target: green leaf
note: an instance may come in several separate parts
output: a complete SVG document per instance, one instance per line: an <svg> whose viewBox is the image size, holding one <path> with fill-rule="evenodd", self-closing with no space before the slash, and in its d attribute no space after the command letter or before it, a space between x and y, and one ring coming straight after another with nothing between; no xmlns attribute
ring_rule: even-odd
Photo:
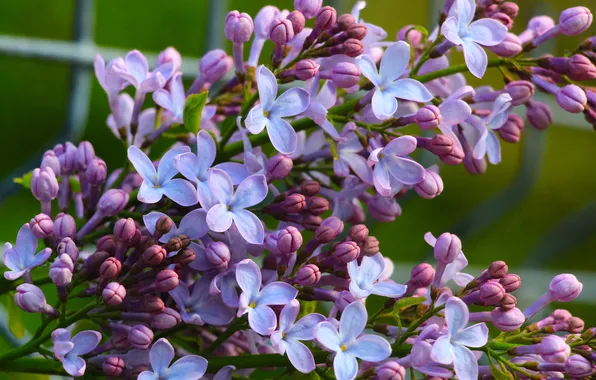
<svg viewBox="0 0 596 380"><path fill-rule="evenodd" d="M183 113L184 124L186 129L190 132L194 134L198 133L200 126L202 110L205 105L207 101L208 96L208 92L206 91L197 94L193 94L189 96L186 100Z"/></svg>
<svg viewBox="0 0 596 380"><path fill-rule="evenodd" d="M314 371L311 372L307 374L300 373L302 372L295 371L290 378L290 379L297 380L319 380L322 378Z"/></svg>
<svg viewBox="0 0 596 380"><path fill-rule="evenodd" d="M13 181L13 182L21 185L25 188L29 190L31 186L32 172L33 171L29 171L29 172L25 174L21 177L14 178Z"/></svg>
<svg viewBox="0 0 596 380"><path fill-rule="evenodd" d="M18 307L15 302L8 302L7 306L8 318L8 322L9 328L15 337L15 338L20 339L24 337L24 328L20 309Z"/></svg>
<svg viewBox="0 0 596 380"><path fill-rule="evenodd" d="M300 310L298 319L309 314L315 313L317 305L317 301L308 301L300 300Z"/></svg>
<svg viewBox="0 0 596 380"><path fill-rule="evenodd" d="M399 300L394 304L393 309L395 313L399 312L400 309L416 305L423 303L426 299L425 297L407 297Z"/></svg>
<svg viewBox="0 0 596 380"><path fill-rule="evenodd" d="M81 191L81 186L79 181L77 177L73 176L69 176L68 178L69 180L69 184L72 191L72 192L76 193L80 193Z"/></svg>
<svg viewBox="0 0 596 380"><path fill-rule="evenodd" d="M488 356L490 368L491 373L495 380L513 380L514 376L508 371L502 368L502 366L497 367L494 363L490 356Z"/></svg>

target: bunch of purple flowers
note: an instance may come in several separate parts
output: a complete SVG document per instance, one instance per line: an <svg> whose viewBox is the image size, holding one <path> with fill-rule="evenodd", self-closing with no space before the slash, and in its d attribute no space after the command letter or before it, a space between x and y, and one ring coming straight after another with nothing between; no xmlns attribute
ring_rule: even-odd
<svg viewBox="0 0 596 380"><path fill-rule="evenodd" d="M315 378L404 380L407 372L440 379L584 378L594 374L596 331L564 309L544 313L550 302L568 302L579 296L583 285L571 273L554 276L547 291L525 310L518 309L515 294L522 281L501 261L493 262L476 277L465 272L468 263L458 236L448 233L423 236L434 252L435 262L415 265L409 279L392 280L393 263L381 254L379 243L365 224L372 219L389 223L402 214L397 199L412 190L428 200L444 190L438 164L425 168L414 159L416 151L427 150L445 165L462 165L474 175L501 161L500 142L518 143L526 121L513 110L525 106L529 125L543 131L553 122L549 106L534 99L536 90L552 94L566 112L581 113L596 127L596 91L581 84L596 78L596 37L586 40L570 56L530 58L524 55L553 37L583 34L592 23L592 14L585 6L565 9L556 24L549 16L534 17L520 35L510 32L519 9L514 2L497 0L446 0L437 29L429 35L421 26L405 26L392 41L381 27L362 21L360 14L367 4L360 0L350 14L340 15L320 0L295 0L292 12L267 5L255 17L232 10L225 19L224 33L233 44L232 58L222 50L210 51L201 59L196 79L187 90L182 80L180 54L172 47L161 52L154 70L138 50L106 63L99 54L94 62L97 78L107 94L111 113L106 122L127 151L128 160L122 168L110 173L89 142L61 144L44 154L40 167L20 180L41 203L41 211L19 230L15 245L6 242L4 254L5 276L0 292L13 294L16 305L25 312L41 314L41 325L26 344L0 354L0 370L149 379L245 378L256 374L282 378L297 371ZM467 86L463 72L482 78L488 68L499 68L506 85L501 89ZM41 287L53 283L59 301L49 305ZM274 45L273 54L266 65L261 53L266 42ZM466 60L464 65L450 65L449 59L461 50ZM426 133L409 135L401 128L414 124ZM366 301L371 296L385 298L375 311ZM253 38L248 60L244 61L244 45ZM156 106L142 109L150 93ZM134 86L134 98L122 90ZM485 47L498 57L489 59Z"/></svg>

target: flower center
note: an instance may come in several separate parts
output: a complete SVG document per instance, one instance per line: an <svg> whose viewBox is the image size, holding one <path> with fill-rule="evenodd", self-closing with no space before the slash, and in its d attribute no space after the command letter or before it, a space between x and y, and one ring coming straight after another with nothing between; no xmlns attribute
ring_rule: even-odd
<svg viewBox="0 0 596 380"><path fill-rule="evenodd" d="M269 115L270 114L269 111L263 111L264 118L265 116L267 118Z"/></svg>
<svg viewBox="0 0 596 380"><path fill-rule="evenodd" d="M188 314L189 313L191 312L191 308L190 307L186 307L185 310Z"/></svg>
<svg viewBox="0 0 596 380"><path fill-rule="evenodd" d="M255 302L253 302L249 304L249 307L253 308L257 308L255 307L257 306Z"/></svg>
<svg viewBox="0 0 596 380"><path fill-rule="evenodd" d="M346 351L348 349L347 345L344 344L340 346L340 348L342 351Z"/></svg>

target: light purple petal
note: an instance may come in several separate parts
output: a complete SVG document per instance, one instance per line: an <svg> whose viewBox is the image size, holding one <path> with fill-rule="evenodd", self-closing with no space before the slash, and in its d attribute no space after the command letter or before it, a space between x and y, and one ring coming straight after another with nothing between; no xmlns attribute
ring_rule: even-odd
<svg viewBox="0 0 596 380"><path fill-rule="evenodd" d="M454 374L450 371L444 368L437 365L433 365L431 362L431 364L427 364L421 367L416 367L415 369L422 373L432 377L447 378L452 378Z"/></svg>
<svg viewBox="0 0 596 380"><path fill-rule="evenodd" d="M315 338L314 331L315 326L322 322L326 320L326 319L323 315L316 313L306 315L297 322L292 327L290 331L286 333L286 339L311 340Z"/></svg>
<svg viewBox="0 0 596 380"><path fill-rule="evenodd" d="M215 198L221 203L226 205L230 204L233 198L233 186L232 181L229 175L225 171L218 169L214 168L209 171L208 180L209 186Z"/></svg>
<svg viewBox="0 0 596 380"><path fill-rule="evenodd" d="M405 79L400 79L393 83L385 89L385 93L397 98L409 100L417 102L428 102L432 100L433 96L423 84L416 80L408 78L403 78Z"/></svg>
<svg viewBox="0 0 596 380"><path fill-rule="evenodd" d="M450 341L449 336L445 335L440 337L434 342L433 347L431 353L431 359L436 362L447 365L453 363L453 347Z"/></svg>
<svg viewBox="0 0 596 380"><path fill-rule="evenodd" d="M239 297L236 288L236 281L234 276L225 276L221 281L220 285L221 293L222 300L226 306L234 309L238 307L239 301Z"/></svg>
<svg viewBox="0 0 596 380"><path fill-rule="evenodd" d="M344 138L338 133L336 129L330 121L325 118L321 124L318 125L331 137L336 141L342 141Z"/></svg>
<svg viewBox="0 0 596 380"><path fill-rule="evenodd" d="M288 283L276 281L269 284L264 287L261 291L258 297L257 306L266 305L285 305L289 303L297 297L298 290Z"/></svg>
<svg viewBox="0 0 596 380"><path fill-rule="evenodd" d="M454 368L456 375L459 380L476 380L478 377L478 363L476 358L472 351L460 345L454 345L453 348L454 364Z"/></svg>
<svg viewBox="0 0 596 380"><path fill-rule="evenodd" d="M364 335L356 339L356 341L349 346L346 352L363 360L374 362L378 362L386 359L391 353L391 346L388 341L380 336L368 334L370 335Z"/></svg>
<svg viewBox="0 0 596 380"><path fill-rule="evenodd" d="M188 152L180 155L176 157L174 163L177 170L186 178L194 183L200 182L197 174L199 171L199 160L197 156L193 153Z"/></svg>
<svg viewBox="0 0 596 380"><path fill-rule="evenodd" d="M255 262L249 259L241 260L237 265L236 270L236 280L238 284L242 291L248 295L249 301L251 301L256 297L259 292L261 286L262 280L261 272L259 268Z"/></svg>
<svg viewBox="0 0 596 380"><path fill-rule="evenodd" d="M378 253L373 256L366 256L362 259L359 271L358 281L361 285L364 284L370 285L378 279L383 271L385 266L385 262L382 255Z"/></svg>
<svg viewBox="0 0 596 380"><path fill-rule="evenodd" d="M462 345L475 348L484 346L487 342L488 336L488 329L485 323L480 323L466 328L462 331L457 333L455 337L451 339Z"/></svg>
<svg viewBox="0 0 596 380"><path fill-rule="evenodd" d="M21 261L26 262L30 261L36 251L38 240L33 233L29 225L30 224L24 224L19 230L17 234L16 243L16 249L21 260Z"/></svg>
<svg viewBox="0 0 596 380"><path fill-rule="evenodd" d="M363 55L357 58L356 58L355 62L358 67L363 75L376 87L380 84L380 76L378 73L375 62L367 55Z"/></svg>
<svg viewBox="0 0 596 380"><path fill-rule="evenodd" d="M249 211L242 209L232 211L232 213L234 222L241 236L250 244L262 244L264 240L264 228L261 220L256 215Z"/></svg>
<svg viewBox="0 0 596 380"><path fill-rule="evenodd" d="M312 372L315 368L315 364L313 356L310 350L302 343L298 341L287 341L286 344L287 345L286 350L288 357L293 366L299 371L306 374Z"/></svg>
<svg viewBox="0 0 596 380"><path fill-rule="evenodd" d="M367 319L367 314L366 309L363 303L359 301L355 301L348 305L343 312L340 321L339 333L343 342L348 342L357 337L362 333L366 325Z"/></svg>
<svg viewBox="0 0 596 380"><path fill-rule="evenodd" d="M404 156L414 152L417 146L417 140L412 136L402 136L392 140L387 144L383 150L383 153L401 156Z"/></svg>
<svg viewBox="0 0 596 380"><path fill-rule="evenodd" d="M256 79L260 102L265 110L269 110L273 104L277 95L278 88L277 84L277 80L274 75L269 69L262 65L258 67L256 74Z"/></svg>
<svg viewBox="0 0 596 380"><path fill-rule="evenodd" d="M441 34L448 40L456 45L462 45L463 41L459 35L459 25L458 20L454 17L449 17L441 26Z"/></svg>
<svg viewBox="0 0 596 380"><path fill-rule="evenodd" d="M382 162L378 162L375 166L373 170L373 181L375 188L379 194L384 196L388 196L391 191L390 174L386 164Z"/></svg>
<svg viewBox="0 0 596 380"><path fill-rule="evenodd" d="M176 178L167 182L163 187L164 196L165 195L179 205L187 207L197 204L198 200L197 193L195 187L188 181L180 178Z"/></svg>
<svg viewBox="0 0 596 380"><path fill-rule="evenodd" d="M392 298L396 298L402 296L406 291L406 286L401 284L396 283L392 281L382 281L372 285L370 289L371 293L382 296Z"/></svg>
<svg viewBox="0 0 596 380"><path fill-rule="evenodd" d="M439 109L444 123L449 126L453 126L461 123L467 119L471 114L472 111L469 105L465 102L459 99L452 99L454 100L447 101L440 105Z"/></svg>
<svg viewBox="0 0 596 380"><path fill-rule="evenodd" d="M206 217L206 221L210 230L217 232L224 232L228 230L232 224L233 219L233 215L228 209L226 205L220 203L210 208L208 212Z"/></svg>
<svg viewBox="0 0 596 380"><path fill-rule="evenodd" d="M164 87L166 83L166 80L160 72L155 72L142 82L138 91L144 93L149 93L155 91Z"/></svg>
<svg viewBox="0 0 596 380"><path fill-rule="evenodd" d="M153 372L149 371L142 371L137 378L137 380L159 380L159 376Z"/></svg>
<svg viewBox="0 0 596 380"><path fill-rule="evenodd" d="M5 266L10 269L14 271L20 271L22 266L20 258L18 253L10 243L6 243L4 249L3 261Z"/></svg>
<svg viewBox="0 0 596 380"><path fill-rule="evenodd" d="M207 360L197 355L186 355L175 362L167 371L167 380L198 380L203 376L207 368Z"/></svg>
<svg viewBox="0 0 596 380"><path fill-rule="evenodd" d="M154 234L155 230L155 226L160 217L162 217L167 215L160 212L150 212L150 213L143 216L143 220L145 227L146 227L150 234Z"/></svg>
<svg viewBox="0 0 596 380"><path fill-rule="evenodd" d="M448 326L450 336L455 336L457 333L465 328L468 322L469 317L469 313L467 305L459 298L455 297L451 297L447 302L445 308L445 319Z"/></svg>
<svg viewBox="0 0 596 380"><path fill-rule="evenodd" d="M46 262L51 255L53 251L49 248L44 248L44 249L40 251L37 255L34 256L28 264L28 267L30 270Z"/></svg>
<svg viewBox="0 0 596 380"><path fill-rule="evenodd" d="M349 290L352 295L357 299L362 299L368 297L371 293L371 292L368 288L370 287L369 284L362 284L362 286L366 286L366 289L364 289L355 281L351 281L349 285Z"/></svg>
<svg viewBox="0 0 596 380"><path fill-rule="evenodd" d="M211 190L206 182L197 182L197 194L199 202L204 209L208 210L219 202L217 200L214 196Z"/></svg>
<svg viewBox="0 0 596 380"><path fill-rule="evenodd" d="M457 15L460 25L469 25L473 19L475 14L476 4L475 0L456 0L452 6L454 9L455 15Z"/></svg>
<svg viewBox="0 0 596 380"><path fill-rule="evenodd" d="M247 129L253 134L258 134L264 129L267 124L269 120L268 118L264 116L264 110L262 104L258 104L251 109L248 114L244 122Z"/></svg>
<svg viewBox="0 0 596 380"><path fill-rule="evenodd" d="M16 271L8 271L4 272L4 278L10 281L13 281L21 277L27 271L25 268L24 270Z"/></svg>
<svg viewBox="0 0 596 380"><path fill-rule="evenodd" d="M182 116L183 111L186 99L185 95L184 86L182 80L182 72L178 72L174 74L170 82L171 101L174 108L174 113L178 116ZM167 78L163 71L161 71L163 76L167 79ZM165 64L159 67L164 68Z"/></svg>
<svg viewBox="0 0 596 380"><path fill-rule="evenodd" d="M253 175L248 177L241 182L237 188L230 206L232 210L240 209L244 209L258 204L266 198L268 191L267 182L265 176L261 174L257 175Z"/></svg>
<svg viewBox="0 0 596 380"><path fill-rule="evenodd" d="M297 146L297 136L295 131L291 125L286 120L276 117L270 119L267 128L268 135L274 148L281 153L286 154L290 154L294 152Z"/></svg>
<svg viewBox="0 0 596 380"><path fill-rule="evenodd" d="M208 231L208 227L206 223L206 217L207 211L203 209L196 209L191 211L183 217L181 221L178 229L178 233L187 235L192 240L196 240L204 236Z"/></svg>
<svg viewBox="0 0 596 380"><path fill-rule="evenodd" d="M270 109L270 118L291 117L303 113L308 107L310 100L310 95L304 88L291 88L279 96Z"/></svg>
<svg viewBox="0 0 596 380"><path fill-rule="evenodd" d="M54 349L54 355L58 360L63 361L66 355L74 348L74 344L70 341L55 341L54 344L53 351Z"/></svg>
<svg viewBox="0 0 596 380"><path fill-rule="evenodd" d="M157 179L157 172L154 165L144 152L135 146L129 147L127 152L129 161L131 162L135 169L143 179L153 185Z"/></svg>
<svg viewBox="0 0 596 380"><path fill-rule="evenodd" d="M128 71L136 80L138 84L139 84L146 79L148 73L149 67L146 57L141 53L137 50L131 50L127 55L125 59L127 65Z"/></svg>
<svg viewBox="0 0 596 380"><path fill-rule="evenodd" d="M159 73L162 77L163 75L164 80L167 81L171 78L175 71L176 70L175 65L173 61L169 61L155 68L155 69L152 74L157 74ZM184 90L182 87L182 91L184 94Z"/></svg>
<svg viewBox="0 0 596 380"><path fill-rule="evenodd" d="M373 175L371 170L367 164L367 160L363 157L359 155L355 154L348 154L344 156L344 158L350 167L359 178L365 183L372 184L373 180Z"/></svg>
<svg viewBox="0 0 596 380"><path fill-rule="evenodd" d="M137 199L142 202L150 204L157 203L162 198L163 194L163 188L155 188L152 184L145 180L140 186L139 191L137 195Z"/></svg>
<svg viewBox="0 0 596 380"><path fill-rule="evenodd" d="M489 162L494 165L500 164L501 160L501 148L500 141L494 131L490 130L487 135L486 142L486 150Z"/></svg>
<svg viewBox="0 0 596 380"><path fill-rule="evenodd" d="M178 146L171 149L165 153L162 157L159 162L157 171L159 184L163 186L168 181L174 177L178 172L176 166L174 165L175 159L178 156L185 153L190 152L190 148L187 146Z"/></svg>
<svg viewBox="0 0 596 380"><path fill-rule="evenodd" d="M324 321L315 326L314 335L317 341L328 350L333 351L339 351L341 343L339 335L336 328L330 322Z"/></svg>
<svg viewBox="0 0 596 380"><path fill-rule="evenodd" d="M500 22L496 20L488 18L483 18L470 24L466 34L464 38L485 46L495 46L502 42L505 38L508 30L506 26Z"/></svg>
<svg viewBox="0 0 596 380"><path fill-rule="evenodd" d="M173 104L171 94L167 91L163 89L159 89L153 93L153 99L156 104L169 111L175 114L177 112L176 111Z"/></svg>
<svg viewBox="0 0 596 380"><path fill-rule="evenodd" d="M245 165L239 163L233 162L226 162L218 164L215 168L225 171L229 175L232 180L233 184L237 185L249 176L248 170Z"/></svg>
<svg viewBox="0 0 596 380"><path fill-rule="evenodd" d="M184 281L180 281L178 286L169 292L169 294L174 300L177 305L178 305L180 309L184 310L188 306L187 301L190 296L188 286Z"/></svg>
<svg viewBox="0 0 596 380"><path fill-rule="evenodd" d="M202 177L206 176L208 170L214 162L217 151L216 145L214 140L210 133L204 130L200 130L197 135L197 155L198 159L197 164L197 176Z"/></svg>
<svg viewBox="0 0 596 380"><path fill-rule="evenodd" d="M509 112L512 107L512 99L509 94L505 93L498 96L495 101L493 105L491 112L487 118L486 123L488 128L493 130L501 128L508 119Z"/></svg>
<svg viewBox="0 0 596 380"><path fill-rule="evenodd" d="M337 90L335 86L332 81L326 81L321 88L317 94L313 98L311 95L311 103L315 101L320 104L327 109L331 108L336 104L337 98Z"/></svg>
<svg viewBox="0 0 596 380"><path fill-rule="evenodd" d="M463 44L463 48L465 61L468 68L472 74L478 78L482 78L486 70L488 61L487 55L483 48L475 42L466 40Z"/></svg>
<svg viewBox="0 0 596 380"><path fill-rule="evenodd" d="M159 340L154 343L150 350L149 356L152 369L156 374L161 374L166 371L174 357L175 354L173 346L170 344L168 340L164 338L160 338Z"/></svg>
<svg viewBox="0 0 596 380"><path fill-rule="evenodd" d="M386 159L389 161L388 168L392 176L396 178L400 182L409 185L414 185L424 180L425 172L423 167L418 163L412 159L394 156L386 156Z"/></svg>
<svg viewBox="0 0 596 380"><path fill-rule="evenodd" d="M268 336L276 329L277 319L275 314L271 308L267 306L259 306L253 309L249 309L248 318L250 327L256 332L262 335Z"/></svg>
<svg viewBox="0 0 596 380"><path fill-rule="evenodd" d="M398 41L388 46L383 55L380 66L380 71L381 81L384 83L394 81L400 77L406 70L410 60L410 45L403 41Z"/></svg>
<svg viewBox="0 0 596 380"><path fill-rule="evenodd" d="M374 115L380 120L386 120L392 117L393 114L397 111L398 105L397 101L393 95L387 92L383 92L377 88L373 95L371 104Z"/></svg>
<svg viewBox="0 0 596 380"><path fill-rule="evenodd" d="M350 174L349 167L347 162L344 158L342 154L338 159L334 159L333 162L333 166L334 174L339 177L346 177Z"/></svg>
<svg viewBox="0 0 596 380"><path fill-rule="evenodd" d="M233 371L235 371L237 367L230 365L228 365L223 367L217 372L213 378L213 380L231 380L232 378Z"/></svg>
<svg viewBox="0 0 596 380"><path fill-rule="evenodd" d="M285 333L291 328L295 321L297 317L300 310L300 304L297 300L293 299L288 303L284 307L281 312L279 318L279 332Z"/></svg>
<svg viewBox="0 0 596 380"><path fill-rule="evenodd" d="M72 354L79 355L83 355L88 353L95 349L101 340L101 335L99 332L91 330L86 330L78 333L72 339L73 344L74 342L74 347L71 352Z"/></svg>
<svg viewBox="0 0 596 380"><path fill-rule="evenodd" d="M350 354L341 351L336 354L333 362L333 366L335 374L337 380L352 380L356 377L358 370L358 364L356 358Z"/></svg>
<svg viewBox="0 0 596 380"><path fill-rule="evenodd" d="M225 305L220 297L209 296L207 301L203 301L196 305L197 313L198 311L200 317L205 323L216 326L221 326L229 324L234 319L234 311ZM204 294L201 296L205 297L207 291L203 290Z"/></svg>
<svg viewBox="0 0 596 380"><path fill-rule="evenodd" d="M86 368L86 363L83 359L78 356L74 355L67 355L63 362L63 367L67 373L74 377L78 377L82 376L85 372Z"/></svg>

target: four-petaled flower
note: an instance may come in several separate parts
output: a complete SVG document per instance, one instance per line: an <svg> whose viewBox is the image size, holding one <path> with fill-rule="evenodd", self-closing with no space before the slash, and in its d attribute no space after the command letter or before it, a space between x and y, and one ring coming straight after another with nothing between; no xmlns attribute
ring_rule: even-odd
<svg viewBox="0 0 596 380"><path fill-rule="evenodd" d="M210 230L217 232L224 232L228 230L234 222L240 233L245 240L252 244L262 244L264 239L264 228L260 219L246 208L259 204L267 196L268 190L267 184L265 176L260 174L250 176L242 181L234 192L232 179L227 173L219 169L214 168L209 171L208 182L210 189L212 193L219 203L211 207L207 214L207 223Z"/></svg>
<svg viewBox="0 0 596 380"><path fill-rule="evenodd" d="M414 79L408 78L398 79L406 71L410 58L410 46L403 41L399 41L390 45L385 51L382 58L379 71L377 71L376 65L372 58L367 55L362 55L356 59L356 63L365 77L371 81L375 88L372 100L372 110L375 116L380 120L390 119L397 110L398 106L397 98L409 100L417 102L429 102L433 97L423 84Z"/></svg>
<svg viewBox="0 0 596 380"><path fill-rule="evenodd" d="M314 334L318 342L326 349L335 352L335 356L333 362L333 366L337 380L350 380L355 378L358 371L358 365L357 358L371 362L378 362L386 359L391 353L391 347L388 341L380 336L369 334L361 335L366 326L368 316L364 304L359 300L348 305L343 312L339 324L339 330L331 323L326 321L322 322L315 327Z"/></svg>
<svg viewBox="0 0 596 380"><path fill-rule="evenodd" d="M296 369L304 373L309 373L315 369L315 364L313 356L309 348L299 341L304 340L314 340L314 327L327 319L323 315L316 313L308 314L295 323L297 317L300 309L300 303L294 299L283 308L280 314L279 321L279 330L275 332L271 335L271 340L280 355L287 353L289 360Z"/></svg>
<svg viewBox="0 0 596 380"><path fill-rule="evenodd" d="M145 56L137 50L132 50L126 55L125 59L115 60L109 67L111 73L119 76L127 81L134 86L138 93L148 93L162 88L174 73L175 69L174 62L168 62L159 66L152 72L150 72L148 62Z"/></svg>
<svg viewBox="0 0 596 380"><path fill-rule="evenodd" d="M456 0L449 11L449 18L441 25L441 33L453 44L462 46L466 64L471 73L478 78L482 78L487 68L487 54L480 45L489 46L495 46L502 42L505 38L508 31L507 27L495 19L485 18L472 22L474 18L476 9L476 0Z"/></svg>
<svg viewBox="0 0 596 380"><path fill-rule="evenodd" d="M16 280L36 267L44 263L50 256L53 251L49 248L45 248L35 255L38 240L31 230L29 224L24 224L18 232L15 247L10 242L5 243L3 260L4 264L10 271L4 272L4 276L8 281Z"/></svg>
<svg viewBox="0 0 596 380"><path fill-rule="evenodd" d="M320 81L317 77L306 82L306 87L311 95L308 107L304 113L307 116L323 129L330 137L337 141L345 140L338 132L331 122L327 119L328 109L334 106L337 100L337 90L334 84L330 81L326 81L319 90Z"/></svg>
<svg viewBox="0 0 596 380"><path fill-rule="evenodd" d="M369 166L374 166L373 173L373 183L378 193L383 196L393 196L402 189L403 185L414 185L422 181L425 175L425 171L423 167L407 155L413 152L417 146L417 142L415 138L411 136L402 136L392 140L383 148L378 148L372 151L368 159Z"/></svg>
<svg viewBox="0 0 596 380"><path fill-rule="evenodd" d="M292 126L282 118L287 117L295 116L302 113L307 109L310 99L309 93L305 90L301 88L291 88L276 98L278 90L277 80L273 73L262 64L257 70L256 77L260 103L251 109L245 121L246 128L253 134L259 134L266 126L269 137L274 148L281 153L290 154L296 149L297 143L297 138L296 133Z"/></svg>
<svg viewBox="0 0 596 380"><path fill-rule="evenodd" d="M86 368L86 361L79 356L85 355L95 349L101 340L101 333L91 330L82 331L77 334L71 339L71 334L69 330L62 328L52 331L51 338L54 344L54 355L63 365L65 371L70 375L75 377L79 377L84 375Z"/></svg>
<svg viewBox="0 0 596 380"><path fill-rule="evenodd" d="M190 151L189 147L185 146L174 147L164 154L160 161L157 169L145 153L135 146L131 146L128 150L128 158L143 179L137 197L140 202L152 204L158 202L164 195L183 206L191 206L197 203L197 197L196 190L191 183L183 179L177 178L173 178L178 172L174 165L174 158L179 155Z"/></svg>
<svg viewBox="0 0 596 380"><path fill-rule="evenodd" d="M488 329L484 323L480 323L466 328L469 320L469 313L467 305L460 299L452 296L446 303L445 310L445 319L447 326L447 334L440 337L435 341L431 353L431 358L438 363L448 365L453 363L454 369L458 379L463 380L476 380L478 377L478 362L473 352L468 347L482 347L487 343L488 335Z"/></svg>
<svg viewBox="0 0 596 380"><path fill-rule="evenodd" d="M364 182L371 185L373 181L372 171L367 164L367 160L360 154L364 149L357 136L355 133L350 133L346 141L340 142L337 145L337 152L338 158L333 161L333 168L335 174L342 177L346 177L349 175L350 169Z"/></svg>
<svg viewBox="0 0 596 380"><path fill-rule="evenodd" d="M150 348L149 357L152 371L144 371L139 374L138 380L175 380L179 379L194 380L200 379L205 373L207 369L207 360L200 356L196 355L186 355L179 359L170 366L171 361L174 360L175 352L173 347L166 338L161 338Z"/></svg>
<svg viewBox="0 0 596 380"><path fill-rule="evenodd" d="M463 287L467 285L475 277L469 274L460 271L468 266L468 261L462 250L460 251L457 256L455 260L446 266L440 281L440 285L443 286L449 281L452 280L458 285ZM423 236L425 240L433 249L437 241L437 240L432 233L428 232Z"/></svg>
<svg viewBox="0 0 596 380"><path fill-rule="evenodd" d="M131 131L131 124L134 105L134 101L130 95L126 93L118 94L119 117L122 119L118 122L116 120L116 115L110 114L107 119L106 124L118 139L121 135L120 128L124 128L126 130L127 142L129 146L132 145L139 147L142 145L146 137L154 131L156 112L155 108L147 108L140 112L138 119L138 127L137 132L134 136L134 141Z"/></svg>
<svg viewBox="0 0 596 380"><path fill-rule="evenodd" d="M183 116L184 106L186 99L183 82L182 81L182 72L177 72L173 76L169 86L170 90L169 92L164 89L159 89L153 93L153 101L160 106L171 113L171 122L182 124L183 122Z"/></svg>
<svg viewBox="0 0 596 380"><path fill-rule="evenodd" d="M276 314L268 305L285 305L297 297L298 291L292 286L284 282L274 282L270 283L261 289L262 277L261 272L256 263L249 259L246 259L239 262L236 268L236 280L242 291L239 301L239 307L237 315L241 316L248 313L248 319L250 327L256 332L262 335L269 335L275 330L277 323Z"/></svg>
<svg viewBox="0 0 596 380"><path fill-rule="evenodd" d="M385 260L380 252L373 256L365 256L362 260L359 268L357 260L354 260L346 265L351 281L349 287L351 294L358 299L364 298L371 294L394 298L402 296L406 291L406 286L389 280L378 281L383 273L386 265Z"/></svg>

